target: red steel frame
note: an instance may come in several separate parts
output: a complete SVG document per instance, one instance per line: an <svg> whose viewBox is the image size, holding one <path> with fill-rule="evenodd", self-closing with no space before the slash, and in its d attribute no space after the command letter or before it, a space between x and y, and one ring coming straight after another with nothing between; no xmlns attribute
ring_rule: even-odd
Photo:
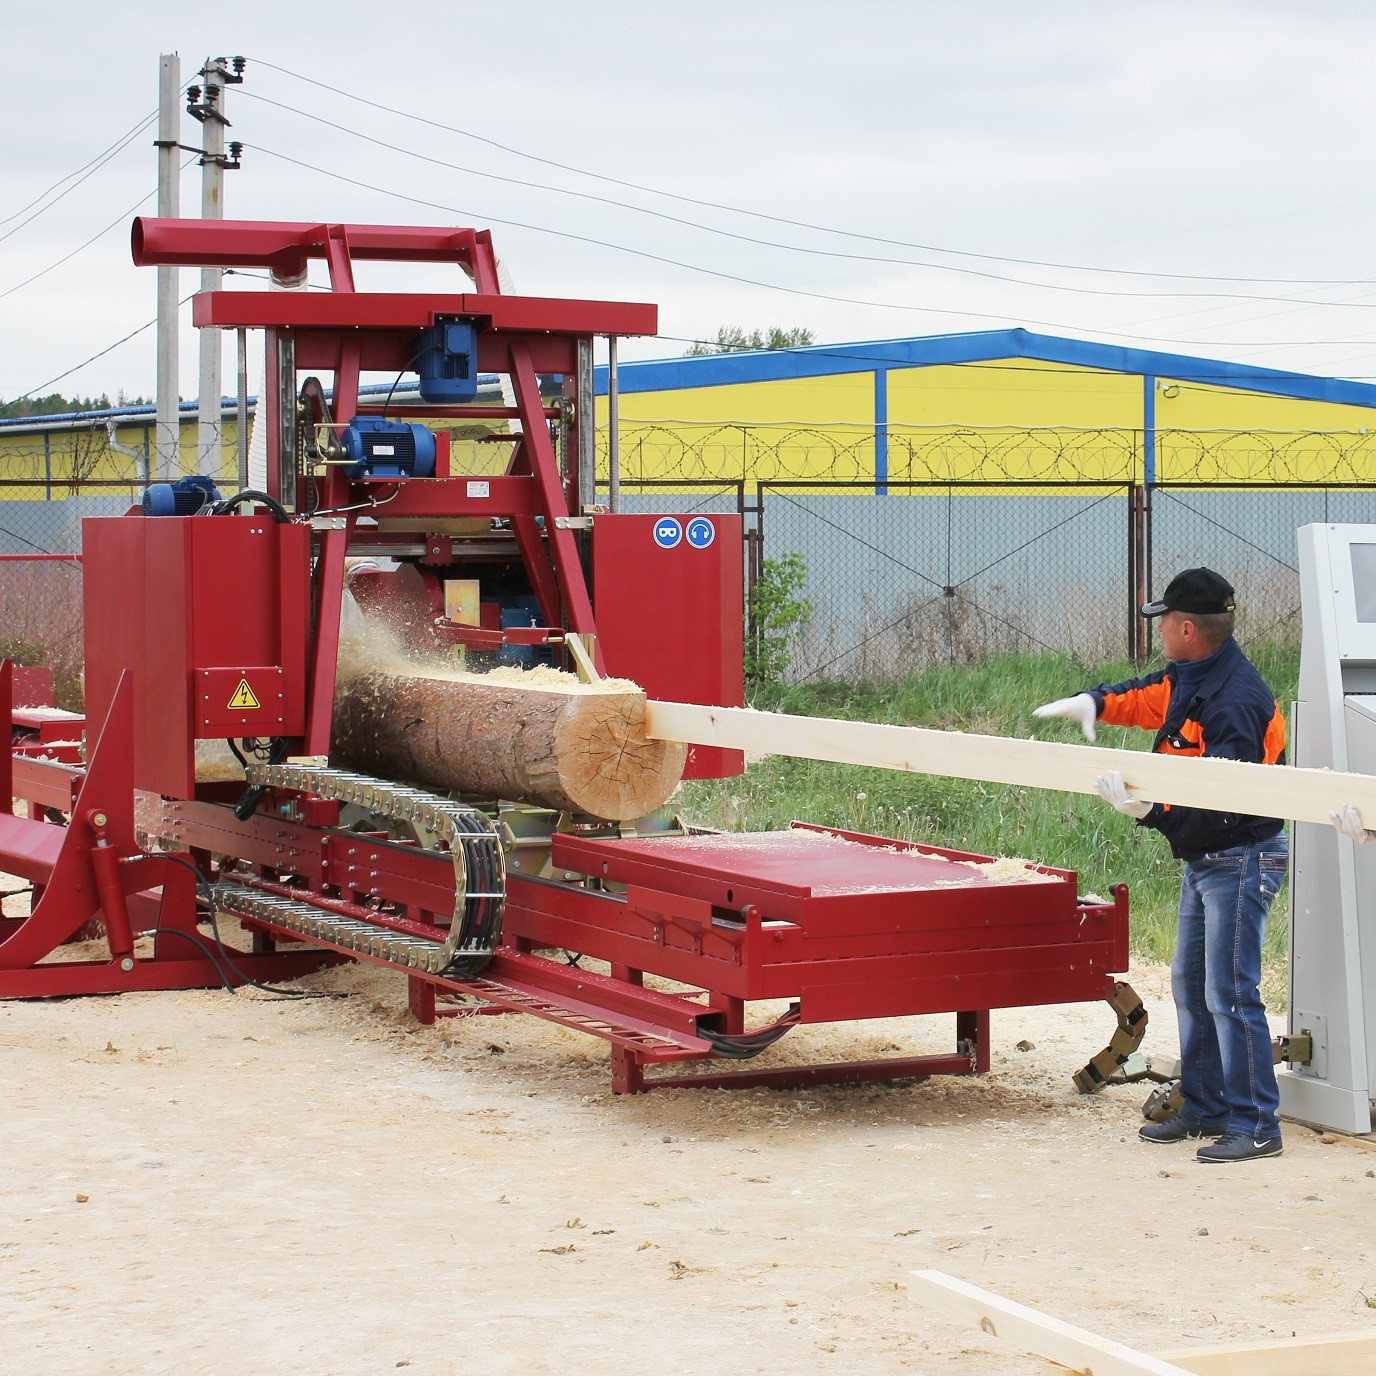
<svg viewBox="0 0 1376 1376"><path fill-rule="evenodd" d="M0 868L35 885L30 917L0 923L7 931L0 938L0 997L45 997L144 990L219 986L223 976L196 927L196 876L183 861L143 852L135 840L132 708L127 677L119 686L85 771L0 753ZM307 951L268 955L231 952L239 972L259 981L293 978L333 962L327 954ZM96 917L103 919L108 960L53 961L48 959ZM28 799L30 812L48 807L71 812L67 826L13 813L12 798ZM13 669L7 660L0 667L0 721L11 713ZM136 934L156 929L151 955L135 951Z"/></svg>
<svg viewBox="0 0 1376 1376"><path fill-rule="evenodd" d="M1111 903L1078 901L1073 873L1045 870L1045 883L1009 885L976 873L949 882L950 861L983 859L852 833L779 865L769 851L808 845L822 829L799 827L787 834L736 841L736 853L704 861L687 838L606 839L556 834L551 859L563 882L510 874L503 944L482 975L459 980L407 971L410 1008L423 1023L456 1013L436 996L471 994L491 1008L534 1013L610 1041L615 1089L629 1093L661 1085L787 1085L987 1070L990 1008L1108 998L1127 961L1127 893L1120 886ZM315 532L310 624L284 603L277 618L308 638L256 667L304 694L304 726L290 741L297 753L327 756L346 552L369 544L355 509L385 500L387 515L435 521L422 562L449 563L463 544L442 529L454 517L506 515L547 626L594 632L593 610L569 517L576 499L576 472L561 478L536 374L575 372L579 344L595 334L653 333L653 306L508 297L500 292L490 237L483 231L298 224L136 220L133 241L136 263L259 267L298 275L312 258L328 262L332 293L211 293L195 298L197 325L266 329L270 379L289 340L297 370L333 372L333 421L356 416L361 371L405 371L416 333L443 316L477 320L480 367L511 376L521 428L505 478L487 480L481 496L460 476L413 482L351 481L336 467L319 482L317 509L344 511L343 527ZM130 678L121 676L84 769L16 754L0 763L0 867L36 883L34 911L0 939L0 998L217 984L220 976L198 939L193 873L183 862L140 851L134 825L135 751L148 745L136 729ZM268 796L257 814L238 821L221 791L194 783L152 802L157 828L204 868L215 853L250 867L250 883L404 931L434 934L454 907L452 862L434 852L333 829L338 809L318 799ZM955 1050L883 1061L647 1078L647 1066L711 1057L714 1037L742 1035L749 1002L793 999L804 1023L955 1011ZM467 270L477 290L445 296L356 292L352 264L364 259L446 262ZM276 952L295 935L253 920L254 952L232 954L254 979L278 979L340 959L371 958L315 937L308 951ZM194 683L223 685L238 663L230 649L193 637L187 621L185 670ZM109 961L49 961L57 947L97 913L106 920ZM122 642L100 650L95 678L114 674L112 658L133 653L135 676L149 667ZM265 405L272 483L280 397L270 380ZM607 975L538 954L552 947L607 962ZM151 958L134 953L135 932L159 927ZM0 671L0 721L12 713L9 666ZM306 484L272 493L295 511L303 506ZM141 595L147 636L157 636L152 598ZM65 829L39 819L47 807L71 817ZM676 992L646 988L647 973L677 983ZM12 796L29 799L32 819L12 815ZM934 865L948 867L940 884L922 876ZM108 521L87 530L98 546Z"/></svg>

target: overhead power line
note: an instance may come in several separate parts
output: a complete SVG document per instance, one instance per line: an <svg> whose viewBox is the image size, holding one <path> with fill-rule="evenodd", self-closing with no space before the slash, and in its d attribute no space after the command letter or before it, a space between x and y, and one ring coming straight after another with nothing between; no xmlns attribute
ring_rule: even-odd
<svg viewBox="0 0 1376 1376"><path fill-rule="evenodd" d="M369 99L333 84L322 82L260 58L254 58L256 64L363 105L429 127L466 138L520 158L580 176L675 201L816 232L885 245L984 261L1083 273L1154 278L1164 280L1286 286L1354 286L1373 285L1372 279L1331 279L1256 277L1156 272L1148 270L1115 269L1002 255L994 255L888 238L777 216L740 207L688 196L591 171L513 147L473 132Z"/></svg>
<svg viewBox="0 0 1376 1376"><path fill-rule="evenodd" d="M87 366L155 325L158 321L155 317L84 360L42 383L18 395L14 400L24 400L42 392L47 388ZM179 308L191 300L195 293L190 293L178 302Z"/></svg>
<svg viewBox="0 0 1376 1376"><path fill-rule="evenodd" d="M568 231L466 209L381 186L326 169L317 164L290 156L260 144L249 145L261 154L316 173L341 184L350 185L395 200L399 200L490 224L501 224L606 249L723 280L808 299L888 311L958 317L998 322L1004 329L1014 323L1070 333L1077 336L1086 332L1084 326L1020 317L1016 320L1004 314L847 297L769 282ZM1088 332L1143 346L1143 337L1112 330L1094 328ZM1353 336L1346 340L1282 341L1288 346L1351 342ZM1159 342L1190 348L1200 347L1197 341L1157 338ZM1231 346L1231 341L1208 341L1214 347ZM1278 341L1238 341L1251 346Z"/></svg>
<svg viewBox="0 0 1376 1376"><path fill-rule="evenodd" d="M55 183L34 200L0 221L0 225L7 224L37 206L33 213L0 236L0 241L7 239L51 209L132 142L138 135L156 120L155 112L144 118L88 163ZM70 182L66 189L45 204L39 205L66 182Z"/></svg>
<svg viewBox="0 0 1376 1376"><path fill-rule="evenodd" d="M131 206L103 228L79 245L58 259L23 280L0 292L0 299L7 297L49 273L92 245L110 231L123 223L145 202L157 194L156 187L142 196ZM189 157L181 166L180 170L185 170L193 160Z"/></svg>
<svg viewBox="0 0 1376 1376"><path fill-rule="evenodd" d="M906 266L1013 284L1038 290L1122 298L1232 300L1252 302L1294 302L1297 295L1279 296L1243 292L1166 290L1136 290L1035 281L982 269L917 259L839 251L786 243L736 232L601 195L494 173L454 162L399 145L309 111L245 90L241 95L351 136L378 148L473 177L569 197L617 208L743 243L808 256L876 264ZM1301 305L1332 306L1376 310L1376 303L1353 301L1301 301Z"/></svg>

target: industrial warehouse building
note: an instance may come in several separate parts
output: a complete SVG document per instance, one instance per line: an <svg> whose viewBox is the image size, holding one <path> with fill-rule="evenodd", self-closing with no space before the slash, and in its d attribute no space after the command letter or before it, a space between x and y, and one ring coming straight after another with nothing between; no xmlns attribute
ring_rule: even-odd
<svg viewBox="0 0 1376 1376"><path fill-rule="evenodd" d="M617 505L627 510L738 510L745 516L751 571L791 553L800 560L812 614L795 647L797 673L888 673L929 658L965 659L1007 648L1048 648L1095 657L1144 648L1131 608L1175 568L1204 562L1227 570L1238 586L1247 634L1285 633L1298 611L1293 532L1309 520L1376 520L1376 385L1043 335L1016 329L624 363L618 369ZM147 475L155 421L151 406L0 423L3 552L75 548L78 514L124 509ZM607 369L596 374L600 496L612 499ZM227 401L221 423L223 474L232 485L237 441L235 407ZM195 465L195 411L184 406L182 453L187 472ZM503 448L473 444L465 451L491 464Z"/></svg>
<svg viewBox="0 0 1376 1376"><path fill-rule="evenodd" d="M758 535L756 561L796 553L803 562L813 614L796 647L796 672L886 675L934 658L969 659L1000 650L1048 648L1094 658L1149 649L1134 607L1177 568L1204 563L1227 570L1239 589L1244 634L1291 635L1299 623L1294 531L1306 522L1376 520L1376 385L1009 330L630 363L618 368L618 477L623 503L655 508L741 506ZM606 370L598 378L600 427L606 421Z"/></svg>

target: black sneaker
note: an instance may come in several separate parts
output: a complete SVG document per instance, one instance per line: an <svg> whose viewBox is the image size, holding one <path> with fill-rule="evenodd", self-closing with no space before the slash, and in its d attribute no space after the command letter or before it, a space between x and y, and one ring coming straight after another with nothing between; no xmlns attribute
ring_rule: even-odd
<svg viewBox="0 0 1376 1376"><path fill-rule="evenodd" d="M1191 1139L1222 1136L1226 1130L1222 1127L1209 1128L1177 1114L1161 1122L1148 1122L1139 1131L1139 1136L1142 1140L1159 1144L1169 1144Z"/></svg>
<svg viewBox="0 0 1376 1376"><path fill-rule="evenodd" d="M1226 1133L1217 1142L1199 1149L1196 1154L1199 1161L1210 1163L1222 1163L1278 1156L1283 1152L1282 1138L1278 1135L1272 1138L1261 1140L1254 1139L1249 1133Z"/></svg>

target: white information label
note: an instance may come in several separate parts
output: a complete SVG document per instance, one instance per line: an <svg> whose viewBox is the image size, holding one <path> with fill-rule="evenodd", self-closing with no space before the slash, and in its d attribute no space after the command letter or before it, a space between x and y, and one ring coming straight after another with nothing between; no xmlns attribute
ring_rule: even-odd
<svg viewBox="0 0 1376 1376"><path fill-rule="evenodd" d="M488 481L481 481L469 480L467 484L467 495L471 498L486 498L490 496L490 485Z"/></svg>

